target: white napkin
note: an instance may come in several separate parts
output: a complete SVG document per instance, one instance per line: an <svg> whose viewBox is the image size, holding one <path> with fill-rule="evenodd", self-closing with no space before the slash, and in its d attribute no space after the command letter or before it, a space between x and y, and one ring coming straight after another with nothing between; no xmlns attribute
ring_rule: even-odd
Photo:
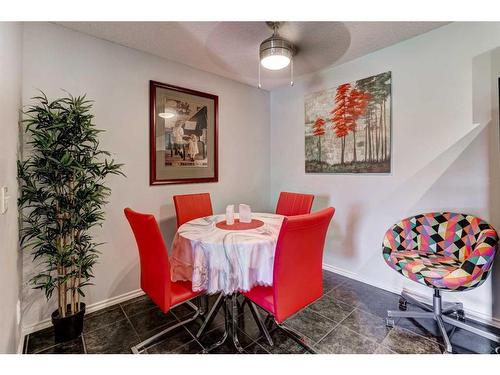
<svg viewBox="0 0 500 375"><path fill-rule="evenodd" d="M234 205L228 205L226 208L226 224L229 225L233 225L234 223Z"/></svg>
<svg viewBox="0 0 500 375"><path fill-rule="evenodd" d="M240 204L239 207L239 221L243 223L249 223L252 221L251 214L251 209L249 205L244 204Z"/></svg>

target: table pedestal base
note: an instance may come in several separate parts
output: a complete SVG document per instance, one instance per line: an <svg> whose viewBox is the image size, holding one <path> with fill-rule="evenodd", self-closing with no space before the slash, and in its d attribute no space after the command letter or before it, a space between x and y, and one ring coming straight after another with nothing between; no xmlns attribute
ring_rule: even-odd
<svg viewBox="0 0 500 375"><path fill-rule="evenodd" d="M200 337L205 329L213 320L221 308L223 308L225 319L225 327L223 336L219 341L203 351L203 353L208 353L220 346L223 345L230 336L237 351L241 353L243 352L243 348L240 343L238 337L238 313L237 294L235 293L228 296L220 295L208 315L205 321L199 330L196 336L198 338Z"/></svg>
<svg viewBox="0 0 500 375"><path fill-rule="evenodd" d="M205 330L213 321L220 309L224 307L225 323L225 327L223 336L219 341L203 351L203 353L208 353L225 343L230 336L237 351L242 353L243 349L238 338L238 318L243 309L244 303L248 304L253 317L261 332L267 340L270 346L274 345L267 327L272 320L272 315L269 314L263 323L259 312L255 304L247 299L243 301L242 305L238 306L237 293L225 296L221 293L206 318L196 335L197 339L201 336ZM305 339L299 334L293 330L279 323L276 328L281 330L295 341L305 348L310 353L314 354L316 351L307 345Z"/></svg>
<svg viewBox="0 0 500 375"><path fill-rule="evenodd" d="M238 352L242 353L243 349L238 338L238 317L241 310L241 306L238 306L237 293L234 293L230 295L225 295L221 294L208 314L203 324L200 328L196 335L197 339L201 336L206 328L210 325L221 308L224 308L225 326L223 337L209 348L204 350L205 354L224 344L227 339L231 336L234 346ZM269 345L273 346L273 342L269 333L265 325L262 321L259 313L254 304L250 303L250 309L253 317L262 334L266 337Z"/></svg>

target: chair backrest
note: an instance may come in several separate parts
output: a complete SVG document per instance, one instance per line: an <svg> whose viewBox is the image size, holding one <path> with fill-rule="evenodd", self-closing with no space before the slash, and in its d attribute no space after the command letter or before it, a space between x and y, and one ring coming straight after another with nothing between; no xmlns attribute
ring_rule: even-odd
<svg viewBox="0 0 500 375"><path fill-rule="evenodd" d="M308 214L310 213L314 198L314 195L309 194L305 194L286 192L281 192L278 200L276 210L276 214L287 216L292 216Z"/></svg>
<svg viewBox="0 0 500 375"><path fill-rule="evenodd" d="M144 214L133 211L129 208L125 208L124 213L130 224L136 240L140 259L140 274L141 288L158 306L163 312L167 312L170 308L171 304L171 291L170 286L171 282L170 275L170 266L168 256L168 251L156 220L154 216L150 214Z"/></svg>
<svg viewBox="0 0 500 375"><path fill-rule="evenodd" d="M173 198L176 212L177 222L177 227L179 227L186 222L198 218L213 215L210 193L200 193L198 194L174 195Z"/></svg>
<svg viewBox="0 0 500 375"><path fill-rule="evenodd" d="M384 240L384 246L394 250L416 250L430 252L455 258L460 261L463 261L470 257L478 241L483 235L495 230L486 222L475 216L458 213L446 212L430 212L406 218L391 227L386 233Z"/></svg>
<svg viewBox="0 0 500 375"><path fill-rule="evenodd" d="M277 243L274 263L273 280L275 319L280 323L312 302L322 296L323 292L322 283L322 262L324 245L327 231L335 210L332 207L310 214L284 218Z"/></svg>

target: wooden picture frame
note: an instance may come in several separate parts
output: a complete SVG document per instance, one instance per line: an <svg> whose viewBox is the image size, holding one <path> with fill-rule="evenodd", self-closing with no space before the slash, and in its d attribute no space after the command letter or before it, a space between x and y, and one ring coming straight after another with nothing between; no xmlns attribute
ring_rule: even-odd
<svg viewBox="0 0 500 375"><path fill-rule="evenodd" d="M150 80L150 185L201 183L218 182L218 96L203 92Z"/></svg>

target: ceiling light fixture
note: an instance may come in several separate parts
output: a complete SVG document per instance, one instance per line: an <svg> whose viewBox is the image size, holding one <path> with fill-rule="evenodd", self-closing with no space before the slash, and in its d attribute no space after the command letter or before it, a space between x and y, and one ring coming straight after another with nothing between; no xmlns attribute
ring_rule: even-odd
<svg viewBox="0 0 500 375"><path fill-rule="evenodd" d="M278 30L280 26L281 22L266 22L269 27L273 30L272 36L263 41L260 45L259 52L259 59L258 80L259 78L258 86L261 87L261 65L265 68L271 70L280 70L285 68L290 64L290 72L291 74L290 85L293 86L293 59L296 49L293 44L279 35Z"/></svg>

